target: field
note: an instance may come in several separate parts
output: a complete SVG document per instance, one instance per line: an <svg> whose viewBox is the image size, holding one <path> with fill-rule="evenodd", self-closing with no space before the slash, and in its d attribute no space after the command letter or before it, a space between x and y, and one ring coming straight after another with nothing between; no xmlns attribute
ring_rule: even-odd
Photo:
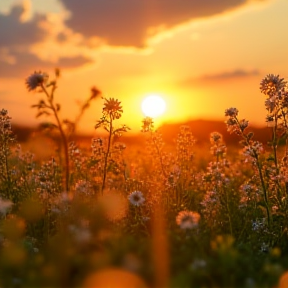
<svg viewBox="0 0 288 288"><path fill-rule="evenodd" d="M122 103L116 99L103 98L103 112L95 127L99 132L99 137L83 141L77 135L77 123L93 99L102 97L101 91L94 89L82 108L76 121L72 123L61 119L60 107L57 103L57 70L54 80L49 82L45 73L36 72L26 79L27 90L38 91L43 99L33 107L37 110L37 117L48 114L50 121L41 126L43 131L31 140L27 139L20 145L11 125L11 116L4 106L0 113L0 287L97 287L101 288L132 287L214 287L281 288L288 287L288 153L287 149L288 121L288 87L286 82L277 75L267 75L260 84L261 91L264 95L267 117L266 141L262 143L257 139L247 121L239 116L246 113L232 107L223 112L223 121L229 133L238 141L228 146L221 132L211 130L206 143L198 141L189 125L179 125L176 137L165 137L153 127L153 118L146 117L142 123L142 134L133 140L125 136L129 131L129 127L117 124L123 113Z"/></svg>

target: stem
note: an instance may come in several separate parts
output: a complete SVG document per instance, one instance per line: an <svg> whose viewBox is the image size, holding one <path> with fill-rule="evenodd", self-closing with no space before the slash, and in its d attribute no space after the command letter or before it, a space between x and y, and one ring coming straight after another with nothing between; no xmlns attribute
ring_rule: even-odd
<svg viewBox="0 0 288 288"><path fill-rule="evenodd" d="M48 99L50 106L49 108L53 111L61 137L64 145L65 165L65 187L67 192L69 192L69 177L70 173L69 168L69 161L68 144L66 136L63 130L62 125L58 116L57 111L54 105L53 100L53 93L52 94L51 92L51 97L42 83L41 86ZM53 89L53 92L54 92L55 89Z"/></svg>
<svg viewBox="0 0 288 288"><path fill-rule="evenodd" d="M227 191L224 187L224 189L226 200L226 207L228 214L229 223L230 233L232 237L233 235L233 231L232 222L230 210L229 205L229 200Z"/></svg>
<svg viewBox="0 0 288 288"><path fill-rule="evenodd" d="M265 206L267 214L268 227L269 225L270 227L271 218L269 206L268 195L262 171L262 167L257 153L253 147L250 144L247 136L241 128L241 126L236 116L235 119L237 121L239 128L241 132L242 137L245 141L245 143L253 152L253 156L256 161L256 166L258 170L259 175L262 188L263 189Z"/></svg>
<svg viewBox="0 0 288 288"><path fill-rule="evenodd" d="M104 164L103 179L101 191L101 192L103 196L103 191L105 188L106 177L107 173L107 169L108 157L110 153L110 149L112 136L113 130L113 122L111 113L110 112L109 119L109 133L108 144L107 151L105 155Z"/></svg>
<svg viewBox="0 0 288 288"><path fill-rule="evenodd" d="M166 172L165 172L163 163L161 154L158 146L157 143L153 137L152 137L151 137L154 144L156 148L157 152L158 155L160 160L161 170L162 173L165 178L167 177L166 174ZM152 132L153 133L152 131L151 136L152 136Z"/></svg>

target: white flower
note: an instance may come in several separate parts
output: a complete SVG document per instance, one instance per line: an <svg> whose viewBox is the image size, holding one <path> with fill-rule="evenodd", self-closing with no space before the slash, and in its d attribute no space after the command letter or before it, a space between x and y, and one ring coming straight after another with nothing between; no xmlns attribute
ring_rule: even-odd
<svg viewBox="0 0 288 288"><path fill-rule="evenodd" d="M145 199L142 193L143 192L137 191L135 191L131 193L128 197L128 199L132 205L137 206L141 206L145 201Z"/></svg>
<svg viewBox="0 0 288 288"><path fill-rule="evenodd" d="M8 210L10 209L13 204L10 200L3 200L1 197L0 200L0 214L6 215Z"/></svg>

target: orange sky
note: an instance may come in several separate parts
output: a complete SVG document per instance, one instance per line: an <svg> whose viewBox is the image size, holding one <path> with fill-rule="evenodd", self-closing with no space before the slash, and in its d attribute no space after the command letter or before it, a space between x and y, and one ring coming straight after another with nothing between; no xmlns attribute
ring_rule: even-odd
<svg viewBox="0 0 288 288"><path fill-rule="evenodd" d="M62 116L73 120L77 111L77 102L86 99L92 86L96 85L106 97L118 98L123 104L124 114L119 123L129 125L134 132L139 132L143 116L140 105L144 97L152 93L161 95L167 101L167 113L155 120L157 124L170 121L176 122L188 119L213 119L224 120L224 110L232 106L240 109L240 116L249 120L254 125L265 125L264 97L259 90L259 84L262 78L269 73L279 74L288 81L288 40L286 31L288 26L288 0L282 0L213 0L193 1L165 0L51 0L47 1L31 0L24 1L0 0L0 108L8 109L15 123L30 124L40 123L41 119L35 119L36 111L29 107L40 99L41 95L26 92L25 79L36 70L41 70L53 75L54 66L62 69L62 75L56 96L62 107ZM82 120L80 127L84 132L94 132L94 125L101 115L102 103L100 99L95 102Z"/></svg>

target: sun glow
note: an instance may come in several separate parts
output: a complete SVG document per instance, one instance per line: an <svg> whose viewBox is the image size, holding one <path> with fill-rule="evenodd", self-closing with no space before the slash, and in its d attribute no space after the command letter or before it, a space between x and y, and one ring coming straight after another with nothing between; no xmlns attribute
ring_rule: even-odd
<svg viewBox="0 0 288 288"><path fill-rule="evenodd" d="M153 118L161 115L165 112L166 108L166 103L163 98L157 95L150 95L144 99L141 105L142 110L145 115L146 116L151 117Z"/></svg>

